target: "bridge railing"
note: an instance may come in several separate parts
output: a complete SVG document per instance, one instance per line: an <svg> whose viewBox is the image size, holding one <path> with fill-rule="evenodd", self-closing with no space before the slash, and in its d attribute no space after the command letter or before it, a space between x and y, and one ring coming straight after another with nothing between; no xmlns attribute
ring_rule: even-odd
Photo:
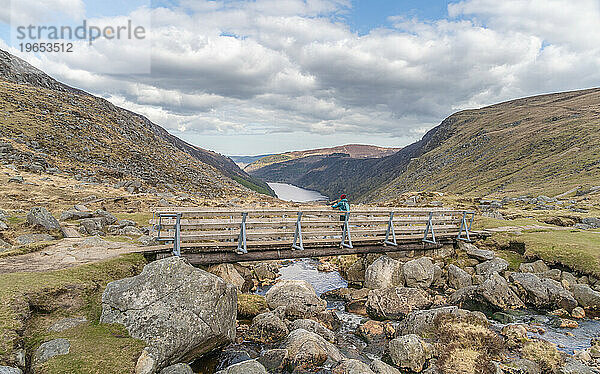
<svg viewBox="0 0 600 374"><path fill-rule="evenodd" d="M474 216L474 212L437 208L372 208L356 209L346 212L323 208L305 209L209 209L168 207L154 209L152 222L158 241L165 243L173 243L173 253L179 257L182 247L192 251L224 251L233 250L241 254L254 250L269 248L287 248L302 250L308 247L340 246L350 248L356 245L370 245L374 244L397 245L404 243L426 242L435 244L442 239L453 239L470 241L470 232Z"/></svg>

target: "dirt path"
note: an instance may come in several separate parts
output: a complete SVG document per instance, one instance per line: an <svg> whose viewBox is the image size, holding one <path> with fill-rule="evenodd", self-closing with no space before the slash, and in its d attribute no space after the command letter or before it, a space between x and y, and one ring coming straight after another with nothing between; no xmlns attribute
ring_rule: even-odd
<svg viewBox="0 0 600 374"><path fill-rule="evenodd" d="M29 272L40 272L45 271L58 270L95 262L118 256L119 255L139 251L140 247L127 243L116 243L103 240L96 237L90 238L72 238L64 239L54 245L47 247L41 251L23 255L8 257L0 259L0 273Z"/></svg>
<svg viewBox="0 0 600 374"><path fill-rule="evenodd" d="M538 225L527 225L523 226L505 226L493 228L488 228L484 231L493 232L514 232L526 230L553 230L564 231L573 230L573 227L546 226Z"/></svg>

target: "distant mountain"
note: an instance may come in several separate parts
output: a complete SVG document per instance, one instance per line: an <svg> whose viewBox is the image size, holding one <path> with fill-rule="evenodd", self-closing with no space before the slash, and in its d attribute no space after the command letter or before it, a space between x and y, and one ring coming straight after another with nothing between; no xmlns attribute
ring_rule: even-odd
<svg viewBox="0 0 600 374"><path fill-rule="evenodd" d="M238 167L232 160L217 153L194 146L172 135L143 116L115 106L107 101L59 82L22 60L0 49L0 142L12 143L14 151L24 153L11 158L30 160L30 153L41 159L37 164L50 165L65 171L99 180L108 179L138 179L151 186L167 186L192 191L210 191L211 196L227 190L238 189L242 185L256 191L274 196L274 192L262 181L252 177Z"/></svg>
<svg viewBox="0 0 600 374"><path fill-rule="evenodd" d="M239 167L243 169L244 168L248 165L262 158L273 155L271 154L263 154L265 155L249 156L229 156L229 158L233 160Z"/></svg>
<svg viewBox="0 0 600 374"><path fill-rule="evenodd" d="M558 194L577 186L600 186L600 88L592 89L523 98L479 109L461 111L447 118L438 126L426 133L422 139L389 156L377 159L355 159L341 155L333 155L313 160L285 162L252 171L252 175L271 180L279 179L301 187L316 190L331 197L343 192L348 193L354 200L374 203L391 199L406 191L432 190L474 195Z"/></svg>

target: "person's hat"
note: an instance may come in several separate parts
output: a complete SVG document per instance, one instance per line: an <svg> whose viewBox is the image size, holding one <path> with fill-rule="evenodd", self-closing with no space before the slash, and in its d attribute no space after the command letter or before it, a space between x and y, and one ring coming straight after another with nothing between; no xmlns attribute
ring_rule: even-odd
<svg viewBox="0 0 600 374"><path fill-rule="evenodd" d="M346 199L347 197L347 195L345 194L343 194L339 197L342 199Z"/></svg>

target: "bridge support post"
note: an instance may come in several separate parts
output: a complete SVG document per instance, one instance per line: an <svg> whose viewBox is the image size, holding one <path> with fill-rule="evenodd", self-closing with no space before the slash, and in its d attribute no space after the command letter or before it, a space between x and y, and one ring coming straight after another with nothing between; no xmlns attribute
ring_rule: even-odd
<svg viewBox="0 0 600 374"><path fill-rule="evenodd" d="M386 236L383 244L387 244L397 246L395 231L393 223L394 212L392 211L390 214L389 218L388 227L386 231ZM389 237L391 233L393 241L389 241Z"/></svg>
<svg viewBox="0 0 600 374"><path fill-rule="evenodd" d="M353 247L350 235L349 224L349 220L350 212L346 212L345 215L344 223L343 227L342 238L341 246L344 247L349 248L353 248ZM346 238L348 242L347 244L346 242Z"/></svg>
<svg viewBox="0 0 600 374"><path fill-rule="evenodd" d="M242 219L240 227L240 232L238 240L237 253L240 254L244 254L248 253L247 248L246 224L246 220L248 215L249 214L245 212L243 213L242 214Z"/></svg>
<svg viewBox="0 0 600 374"><path fill-rule="evenodd" d="M175 233L174 238L174 242L173 255L179 257L181 257L181 220L182 214L177 212L176 216Z"/></svg>
<svg viewBox="0 0 600 374"><path fill-rule="evenodd" d="M294 241L293 239L292 249L304 250L303 243L301 227L301 224L302 212L298 212L295 230Z"/></svg>
<svg viewBox="0 0 600 374"><path fill-rule="evenodd" d="M457 235L457 240L459 240L467 242L471 242L469 230L470 232L472 224L473 223L475 214L474 212L470 212L464 211L458 236ZM467 225L467 215L470 215L469 223ZM462 237L463 230L465 233L466 237Z"/></svg>
<svg viewBox="0 0 600 374"><path fill-rule="evenodd" d="M422 241L427 243L436 244L437 244L435 237L435 233L433 228L433 224L432 220L433 216L433 212L430 212L429 215L428 222L425 230L424 237ZM428 236L431 231L432 240L427 239Z"/></svg>

